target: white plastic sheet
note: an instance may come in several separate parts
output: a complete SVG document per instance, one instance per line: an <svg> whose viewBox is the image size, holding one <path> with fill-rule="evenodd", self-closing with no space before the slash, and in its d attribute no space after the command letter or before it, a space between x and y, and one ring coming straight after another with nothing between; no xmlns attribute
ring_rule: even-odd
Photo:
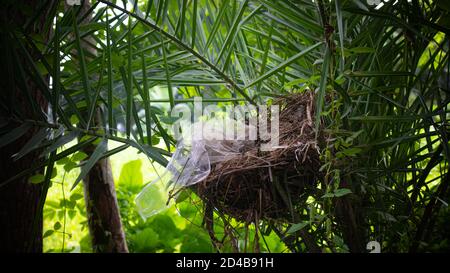
<svg viewBox="0 0 450 273"><path fill-rule="evenodd" d="M193 185L207 178L211 170L211 165L230 159L244 152L249 146L254 145L254 141L248 140L241 140L227 139L225 128L236 130L244 130L248 132L251 128L248 126L241 126L233 120L229 119L213 119L206 122L198 123L191 125L184 125L183 136L177 143L176 150L168 164L165 171L161 176L144 187L135 200L139 213L143 218L147 218L168 208L171 204L169 199L182 188ZM195 137L191 130L202 130L204 134L200 137ZM224 122L229 122L227 127L223 126Z"/></svg>

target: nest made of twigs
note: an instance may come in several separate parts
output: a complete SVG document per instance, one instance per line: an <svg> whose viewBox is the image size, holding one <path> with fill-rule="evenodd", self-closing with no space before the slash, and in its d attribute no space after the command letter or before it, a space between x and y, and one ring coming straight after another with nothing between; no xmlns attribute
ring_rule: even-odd
<svg viewBox="0 0 450 273"><path fill-rule="evenodd" d="M319 155L319 150L316 140L316 135L314 119L315 108L314 95L311 91L299 94L294 94L277 100L273 103L280 105L279 128L279 138L280 146L286 146L267 152L261 151L257 145L244 152L229 159L211 166L211 172L207 178L194 186L196 192L205 203L205 205L216 209L221 213L231 216L240 221L248 223L255 222L262 219L288 219L293 211L292 205L302 198L307 198L309 190L315 187L320 166Z"/></svg>

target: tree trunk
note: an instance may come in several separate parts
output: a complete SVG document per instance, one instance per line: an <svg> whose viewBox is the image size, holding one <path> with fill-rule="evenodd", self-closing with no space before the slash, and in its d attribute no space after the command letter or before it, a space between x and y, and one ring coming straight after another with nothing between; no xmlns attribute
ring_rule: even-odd
<svg viewBox="0 0 450 273"><path fill-rule="evenodd" d="M98 161L84 179L84 186L87 215L93 250L96 252L128 252L125 236L122 228L119 210L117 201L109 158L105 158ZM92 154L94 147L90 146L84 151L88 154Z"/></svg>
<svg viewBox="0 0 450 273"><path fill-rule="evenodd" d="M6 185L0 185L0 224L1 228L0 237L0 252L42 252L42 212L39 208L39 200L45 197L40 195L42 194L42 184L32 184L28 183L28 177L14 180ZM1 164L0 165L0 179L2 183L25 169L29 168L38 158L38 153L31 154L14 163L11 157L34 135L32 131L10 145L0 149Z"/></svg>
<svg viewBox="0 0 450 273"><path fill-rule="evenodd" d="M28 182L28 177L24 177L5 183L4 182L43 159L39 157L39 151L32 152L17 161L12 160L12 156L20 150L37 132L39 128L31 128L28 132L16 140L0 149L0 252L42 252L42 205L46 195L46 185L41 184L32 184ZM0 10L0 30L1 35L0 52L2 63L0 67L0 95L1 99L0 108L0 118L9 124L1 129L3 134L21 125L20 123L11 121L14 113L19 113L22 118L37 118L30 104L25 95L27 91L42 113L47 113L47 102L43 97L41 92L29 77L25 76L27 81L19 84L18 67L27 67L28 65L20 53L11 33L22 27L27 18L24 13L25 7L31 10L39 5L40 1L36 0L19 1L4 5ZM29 35L47 33L43 28L43 22L48 15L48 10L54 4L50 1L48 8L36 22L35 26L27 31ZM13 61L16 55L19 63ZM46 41L48 37L41 37Z"/></svg>
<svg viewBox="0 0 450 273"><path fill-rule="evenodd" d="M348 247L351 253L362 253L368 251L364 248L368 242L364 242L364 227L362 219L363 219L360 209L360 203L356 199L344 196L336 199L334 203L336 216L336 221L342 233L344 241ZM351 179L349 175L341 178L340 188L345 188L350 189L350 183Z"/></svg>
<svg viewBox="0 0 450 273"><path fill-rule="evenodd" d="M87 216L92 245L94 252L128 252L127 244L121 222L120 213L116 196L115 187L109 157L98 161L89 172L83 181ZM100 108L98 108L92 125L94 127L102 127ZM83 16L91 7L90 2L87 0L82 3L83 6L78 16ZM83 49L96 56L96 49L84 42L82 44ZM95 149L95 145L89 145L83 151L90 157ZM85 19L83 23L88 23L92 17L90 13ZM87 36L92 44L95 44L95 40ZM86 118L89 113L85 113Z"/></svg>
<svg viewBox="0 0 450 273"><path fill-rule="evenodd" d="M116 195L113 177L109 157L98 161L89 172L83 181L85 196L86 209L90 234L94 252L128 252L125 236L122 226ZM95 149L95 145L89 145L83 151L90 156ZM100 114L98 109L95 124L99 125L101 121L99 117Z"/></svg>
<svg viewBox="0 0 450 273"><path fill-rule="evenodd" d="M360 222L357 214L355 210L355 206L348 197L343 197L336 200L335 204L336 220L342 232L344 242L348 245L350 253L361 253L365 252L364 243L363 241Z"/></svg>

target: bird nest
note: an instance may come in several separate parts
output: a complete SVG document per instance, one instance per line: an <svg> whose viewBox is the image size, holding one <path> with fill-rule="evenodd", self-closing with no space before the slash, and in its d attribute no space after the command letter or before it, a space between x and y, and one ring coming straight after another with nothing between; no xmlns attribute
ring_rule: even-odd
<svg viewBox="0 0 450 273"><path fill-rule="evenodd" d="M306 199L314 189L317 183L320 165L314 118L315 108L314 94L310 92L300 93L277 99L274 103L280 105L279 128L279 143L281 147L271 151L261 151L259 145L254 145L241 153L211 166L211 171L206 179L192 186L197 195L204 201L205 205L216 210L221 214L229 215L239 221L250 223L265 219L291 219L294 208L293 204L298 204L301 198Z"/></svg>

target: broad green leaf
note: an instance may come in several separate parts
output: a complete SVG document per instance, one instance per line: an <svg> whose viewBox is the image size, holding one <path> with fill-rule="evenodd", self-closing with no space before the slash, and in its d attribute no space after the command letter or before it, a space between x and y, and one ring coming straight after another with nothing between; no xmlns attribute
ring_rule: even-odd
<svg viewBox="0 0 450 273"><path fill-rule="evenodd" d="M81 194L77 193L73 193L70 197L71 202L72 201L75 201L83 198L84 196Z"/></svg>
<svg viewBox="0 0 450 273"><path fill-rule="evenodd" d="M48 230L43 234L43 238L45 238L50 236L56 231L52 230Z"/></svg>
<svg viewBox="0 0 450 273"><path fill-rule="evenodd" d="M143 177L141 168L142 166L142 161L139 159L131 161L130 161L124 164L122 167L119 178L119 185L122 185L128 187L134 188L138 188L142 186L143 182Z"/></svg>
<svg viewBox="0 0 450 273"><path fill-rule="evenodd" d="M59 230L62 226L60 222L57 221L54 225L54 227L53 227L55 231Z"/></svg>
<svg viewBox="0 0 450 273"><path fill-rule="evenodd" d="M37 174L33 176L32 176L29 178L29 182L33 184L37 184L41 183L45 180L45 176L42 174Z"/></svg>
<svg viewBox="0 0 450 273"><path fill-rule="evenodd" d="M66 163L65 163L63 167L66 172L69 172L74 169L78 167L78 164L70 160Z"/></svg>
<svg viewBox="0 0 450 273"><path fill-rule="evenodd" d="M156 232L150 227L146 227L146 228L140 231L139 231L131 236L131 240L137 244L134 246L136 251L141 252L155 252L157 246L160 242L159 236L157 232Z"/></svg>

